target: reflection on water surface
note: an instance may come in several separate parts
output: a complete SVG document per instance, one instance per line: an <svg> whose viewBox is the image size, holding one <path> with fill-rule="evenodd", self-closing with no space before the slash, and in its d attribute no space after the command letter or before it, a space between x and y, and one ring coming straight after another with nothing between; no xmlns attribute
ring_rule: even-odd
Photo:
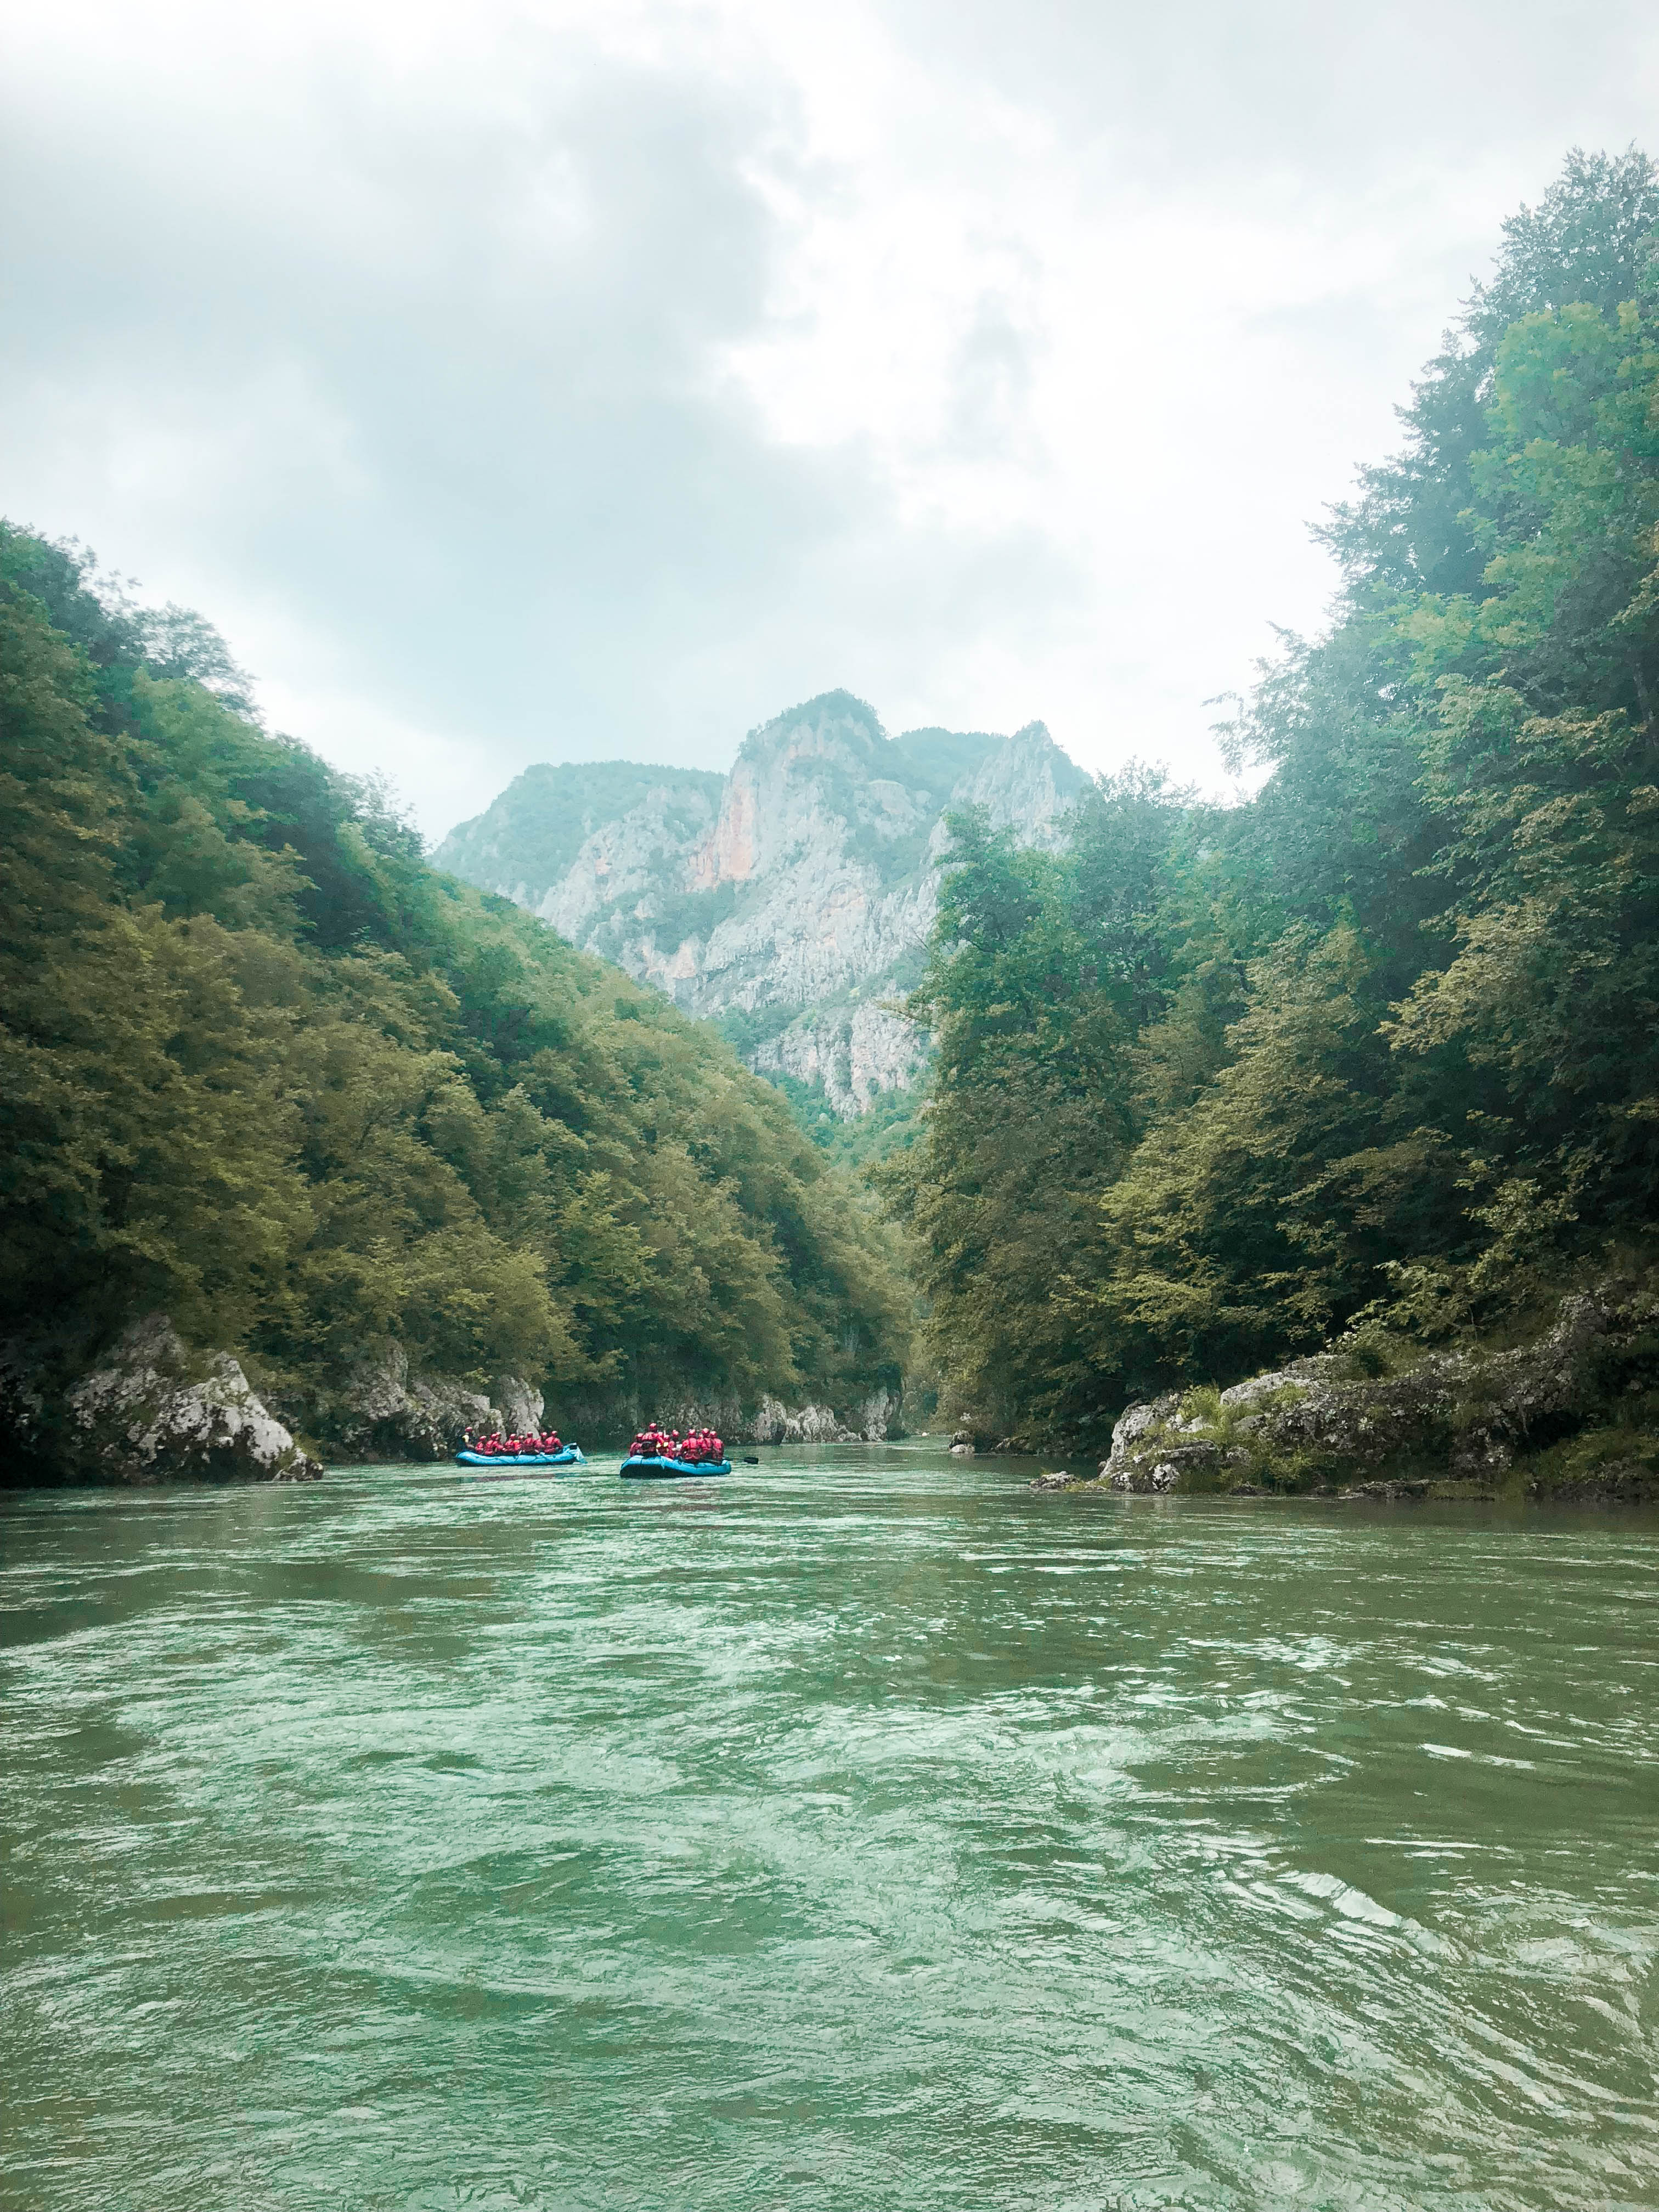
<svg viewBox="0 0 1659 2212"><path fill-rule="evenodd" d="M114 1497L24 1493L0 1501L7 1732L3 2202L66 2212L305 2207L885 2212L1285 2205L1468 2212L1659 2205L1654 1954L1659 1942L1659 1522L1651 1517L1032 1497L1013 1464L953 1462L925 1446L767 1455L719 1486L634 1489L597 1470L575 1481L468 1486L443 1469L346 1470L316 1489Z"/></svg>

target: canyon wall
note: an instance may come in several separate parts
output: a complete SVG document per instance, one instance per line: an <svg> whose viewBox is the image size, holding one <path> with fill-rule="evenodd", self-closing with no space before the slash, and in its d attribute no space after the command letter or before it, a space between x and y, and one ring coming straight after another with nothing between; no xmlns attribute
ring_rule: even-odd
<svg viewBox="0 0 1659 2212"><path fill-rule="evenodd" d="M949 844L945 814L976 803L1030 844L1057 843L1063 814L1086 780L1038 722L1010 737L924 728L888 738L872 708L842 690L817 698L750 732L728 776L620 763L537 767L518 778L483 815L457 828L434 854L436 864L538 915L570 942L611 960L696 1016L719 1018L756 1071L821 1087L838 1114L852 1116L918 1072L926 1043L898 1008L916 980L938 908L938 860Z"/></svg>

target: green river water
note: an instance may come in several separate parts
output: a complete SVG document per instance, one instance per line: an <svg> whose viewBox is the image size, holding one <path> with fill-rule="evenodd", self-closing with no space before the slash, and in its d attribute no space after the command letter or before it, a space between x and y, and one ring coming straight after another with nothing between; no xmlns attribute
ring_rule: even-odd
<svg viewBox="0 0 1659 2212"><path fill-rule="evenodd" d="M1433 2212L1658 2206L1659 1519L1480 1508L1348 1507L1033 1496L1028 1464L952 1461L925 1444L764 1455L722 1485L623 1486L607 1466L572 1481L477 1485L442 1468L343 1469L314 1487L0 1497L5 1838L0 2191L28 2212L252 2212L258 2208L636 2208L638 2212L980 2212L980 2208L1345 2207Z"/></svg>

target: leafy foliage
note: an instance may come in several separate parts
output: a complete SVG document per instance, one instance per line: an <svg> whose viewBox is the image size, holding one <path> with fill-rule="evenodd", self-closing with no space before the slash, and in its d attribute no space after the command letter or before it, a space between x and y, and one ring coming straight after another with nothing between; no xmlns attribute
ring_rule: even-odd
<svg viewBox="0 0 1659 2212"><path fill-rule="evenodd" d="M1526 1297L1585 1248L1651 1230L1659 1169L1659 182L1638 152L1573 156L1542 204L1507 223L1494 281L1478 290L1403 414L1407 442L1322 532L1342 564L1343 592L1324 636L1288 641L1227 734L1271 772L1255 799L1226 811L1136 774L1103 781L1078 809L1073 849L1059 860L1020 852L961 821L930 971L915 1000L939 1039L937 1074L919 1143L877 1172L921 1245L933 1345L958 1407L996 1427L1099 1421L1132 1393L1243 1372L1314 1344L1359 1317L1425 1334L1474 1327Z"/></svg>
<svg viewBox="0 0 1659 2212"><path fill-rule="evenodd" d="M740 1395L801 1390L835 1403L899 1377L909 1304L894 1270L890 1236L723 1041L512 908L434 872L381 792L339 775L301 745L259 729L222 643L198 617L138 618L118 594L99 594L87 556L0 525L0 1104L9 1136L0 1163L0 1278L12 1328L52 1315L101 1330L159 1306L201 1340L236 1345L278 1373L337 1373L391 1340L417 1362L483 1382L510 1369L562 1388L602 1383Z"/></svg>

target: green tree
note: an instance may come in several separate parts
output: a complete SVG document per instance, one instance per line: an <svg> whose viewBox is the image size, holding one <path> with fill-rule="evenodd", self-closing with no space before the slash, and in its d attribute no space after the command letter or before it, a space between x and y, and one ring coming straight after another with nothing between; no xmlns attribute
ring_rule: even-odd
<svg viewBox="0 0 1659 2212"><path fill-rule="evenodd" d="M1252 801L1224 811L1143 782L1103 786L1077 809L1067 858L1022 854L971 823L959 828L922 1005L941 1042L922 1140L888 1172L890 1200L916 1236L947 1392L981 1418L1087 1420L1134 1390L1237 1374L1310 1346L1379 1304L1419 1327L1479 1322L1612 1238L1652 1233L1659 1072L1659 192L1651 163L1637 153L1572 156L1541 204L1507 223L1493 281L1478 289L1403 413L1407 442L1322 532L1342 564L1343 594L1323 635L1287 641L1225 733L1269 775Z"/></svg>
<svg viewBox="0 0 1659 2212"><path fill-rule="evenodd" d="M429 1367L483 1382L511 1368L560 1389L811 1393L846 1407L902 1374L908 1313L890 1232L720 1038L509 906L434 873L382 789L339 776L301 745L264 732L216 634L175 609L149 619L100 580L88 556L0 526L0 1249L9 1328L32 1328L49 1310L64 1328L96 1334L160 1306L199 1341L240 1348L268 1373L321 1385L389 1343Z"/></svg>

